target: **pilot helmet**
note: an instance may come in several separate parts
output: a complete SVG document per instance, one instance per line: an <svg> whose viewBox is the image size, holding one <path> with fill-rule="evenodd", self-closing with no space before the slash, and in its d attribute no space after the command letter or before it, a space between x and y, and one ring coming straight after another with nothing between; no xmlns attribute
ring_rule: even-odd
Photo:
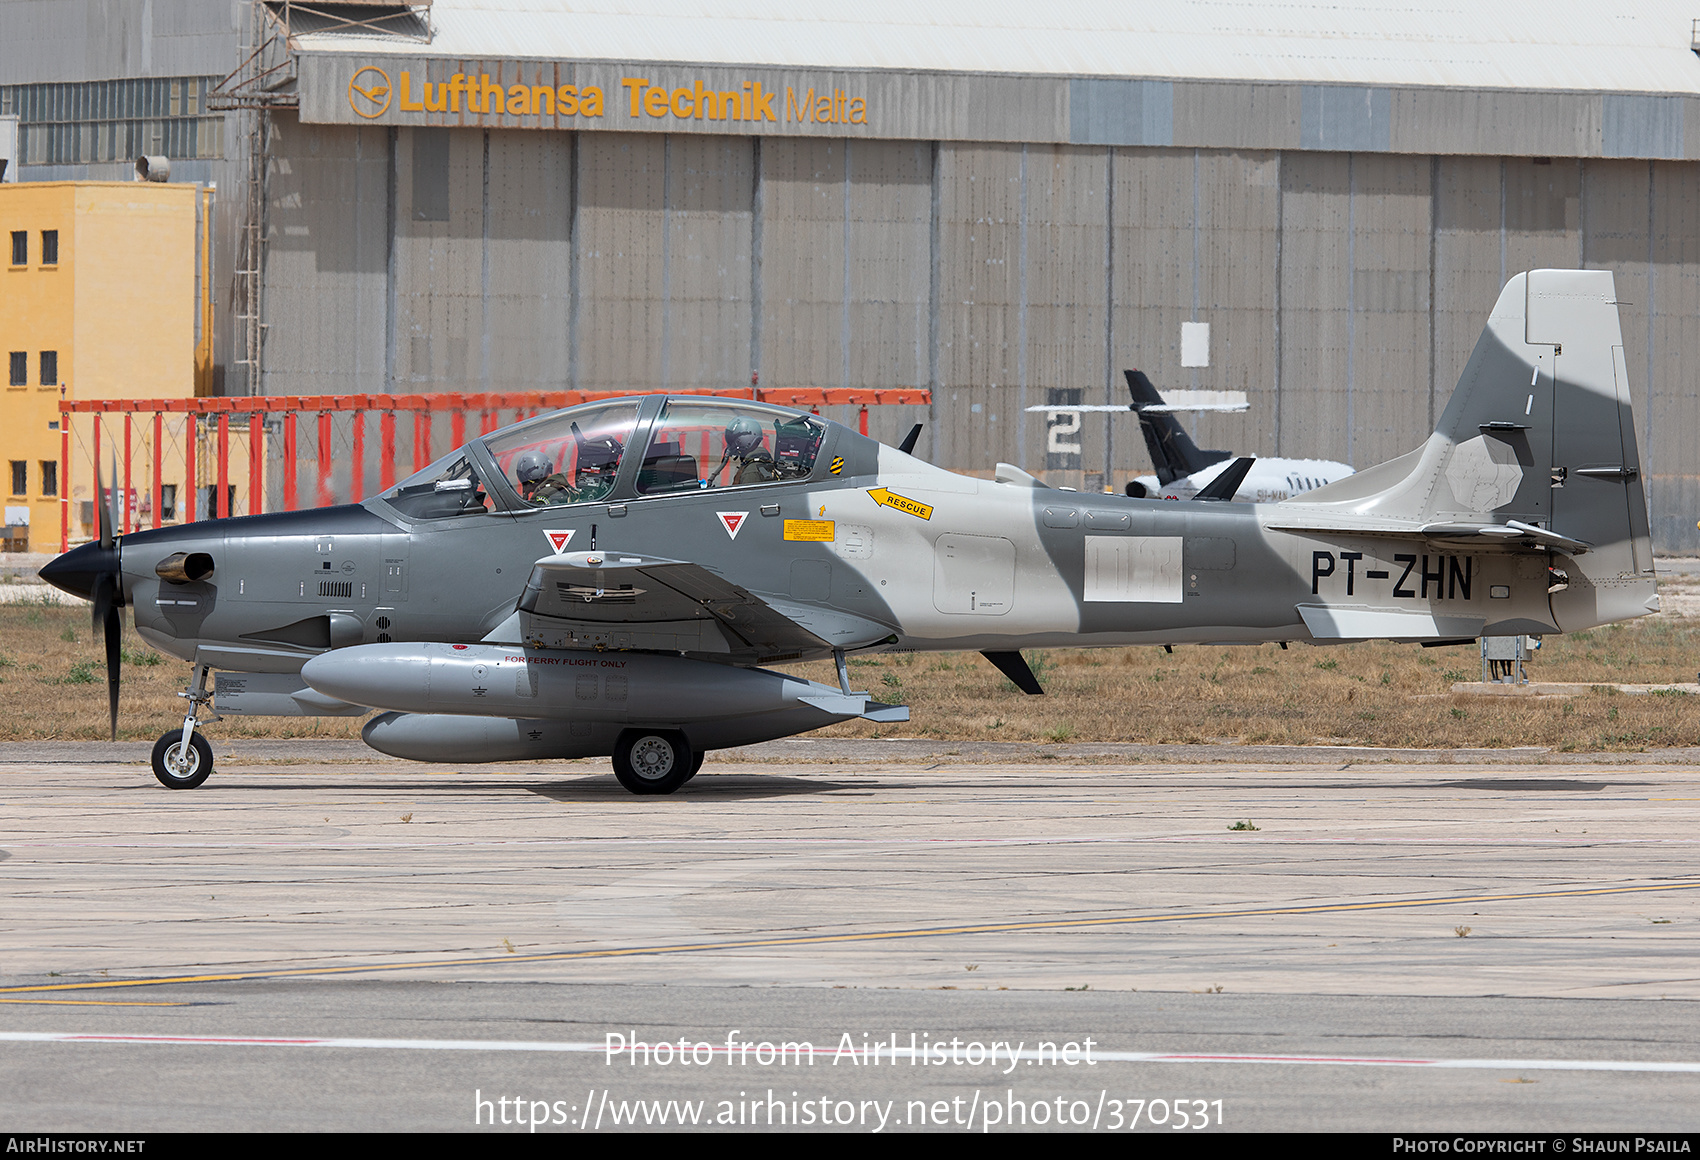
<svg viewBox="0 0 1700 1160"><path fill-rule="evenodd" d="M733 419L725 429L724 435L726 447L732 454L742 457L747 457L762 444L762 433L760 425L754 420L746 416L740 416Z"/></svg>
<svg viewBox="0 0 1700 1160"><path fill-rule="evenodd" d="M514 475L519 483L524 484L540 482L552 473L552 462L538 450L528 450L517 457L514 463Z"/></svg>

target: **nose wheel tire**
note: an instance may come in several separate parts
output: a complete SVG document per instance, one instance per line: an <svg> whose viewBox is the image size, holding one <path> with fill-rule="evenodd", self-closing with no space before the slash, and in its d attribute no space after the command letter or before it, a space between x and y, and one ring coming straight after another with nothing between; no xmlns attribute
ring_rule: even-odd
<svg viewBox="0 0 1700 1160"><path fill-rule="evenodd" d="M207 780L213 769L213 756L210 745L202 734L197 732L192 735L186 749L182 740L183 729L175 729L160 736L153 749L151 762L154 774L161 784L171 789L187 789L197 787Z"/></svg>
<svg viewBox="0 0 1700 1160"><path fill-rule="evenodd" d="M617 738L612 760L616 777L625 788L637 795L664 795L672 793L685 783L695 771L696 758L683 734L675 731L627 730Z"/></svg>

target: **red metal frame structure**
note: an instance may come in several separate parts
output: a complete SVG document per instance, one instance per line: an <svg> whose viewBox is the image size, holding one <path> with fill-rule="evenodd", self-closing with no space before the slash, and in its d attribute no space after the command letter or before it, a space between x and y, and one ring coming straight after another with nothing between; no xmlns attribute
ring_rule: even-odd
<svg viewBox="0 0 1700 1160"><path fill-rule="evenodd" d="M610 391L544 391L515 393L219 397L171 399L61 401L61 552L70 547L71 513L72 414L94 414L91 448L95 463L100 463L103 417L114 412L124 417L119 472L123 481L122 530L142 527L140 505L132 500L132 463L136 429L148 431L150 424L132 421L139 414L152 414L149 526L161 526L166 415L185 416L182 449L185 483L176 502L179 522L196 521L200 472L206 468L196 460L203 421L213 426L215 492L209 517L229 517L233 490L230 459L232 416L248 415L248 515L264 508L266 469L266 415L281 415L282 510L297 510L303 495L298 479L297 419L304 414L316 416L316 477L306 489L310 507L333 504L333 419L340 412L350 417L349 500L364 499L366 416L379 414L379 490L386 490L397 481L396 411L413 412L412 466L403 475L422 469L432 460L433 417L448 413L453 447L468 439L468 416L476 413L474 437L502 426L502 413L511 413L508 422L584 402L642 394L708 395L749 399L814 410L827 406L858 406L860 433L868 434L868 407L887 405L927 405L932 397L926 388L743 388L632 392Z"/></svg>

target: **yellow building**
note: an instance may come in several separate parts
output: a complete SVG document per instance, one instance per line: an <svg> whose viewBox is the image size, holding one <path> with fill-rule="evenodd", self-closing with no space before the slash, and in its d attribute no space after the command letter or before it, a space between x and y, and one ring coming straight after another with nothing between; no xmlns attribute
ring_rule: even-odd
<svg viewBox="0 0 1700 1160"><path fill-rule="evenodd" d="M179 398L208 393L211 361L211 314L206 271L210 192L194 185L112 182L0 183L0 243L9 262L0 273L0 350L5 384L0 409L0 459L5 461L7 546L20 547L19 527L27 523L29 549L53 552L59 548L66 465L61 463L60 401ZM71 429L69 535L74 541L93 533L86 519L93 496L92 444L95 415L77 415ZM138 526L150 524L153 462L151 415L132 430L131 519ZM123 481L122 415L108 413L103 419L102 462L116 452ZM180 483L182 456L166 456L161 483ZM181 415L168 418L180 438L183 427Z"/></svg>

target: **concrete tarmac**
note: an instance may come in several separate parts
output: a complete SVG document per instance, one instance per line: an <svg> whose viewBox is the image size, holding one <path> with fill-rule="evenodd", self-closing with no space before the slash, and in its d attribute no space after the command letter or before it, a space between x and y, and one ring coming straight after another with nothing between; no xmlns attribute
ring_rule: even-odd
<svg viewBox="0 0 1700 1160"><path fill-rule="evenodd" d="M633 1099L732 1101L773 1088L863 1109L842 1130L961 1129L967 1103L938 1120L934 1101L973 1100L983 1129L989 1100L1065 1099L1040 1124L1107 1130L1140 1099L1203 1100L1227 1130L1700 1130L1700 879L1693 822L1700 778L1691 754L1478 757L1419 764L1318 749L1180 764L1197 749L1131 756L1028 747L967 758L924 748L821 742L716 759L672 798L634 799L596 762L459 769L397 763L343 744L218 742L219 768L200 790L169 792L125 749L70 745L0 746L0 1119L19 1130L478 1128L475 1091L544 1101L564 1131ZM911 1046L910 1035L1031 1052L1093 1038L1096 1063L1035 1059L868 1066L870 1042ZM714 1065L605 1062L608 1034L720 1046ZM725 1059L732 1031L750 1040L806 1042L833 1052L805 1071ZM181 1099L160 1098L160 1074L201 1078Z"/></svg>

